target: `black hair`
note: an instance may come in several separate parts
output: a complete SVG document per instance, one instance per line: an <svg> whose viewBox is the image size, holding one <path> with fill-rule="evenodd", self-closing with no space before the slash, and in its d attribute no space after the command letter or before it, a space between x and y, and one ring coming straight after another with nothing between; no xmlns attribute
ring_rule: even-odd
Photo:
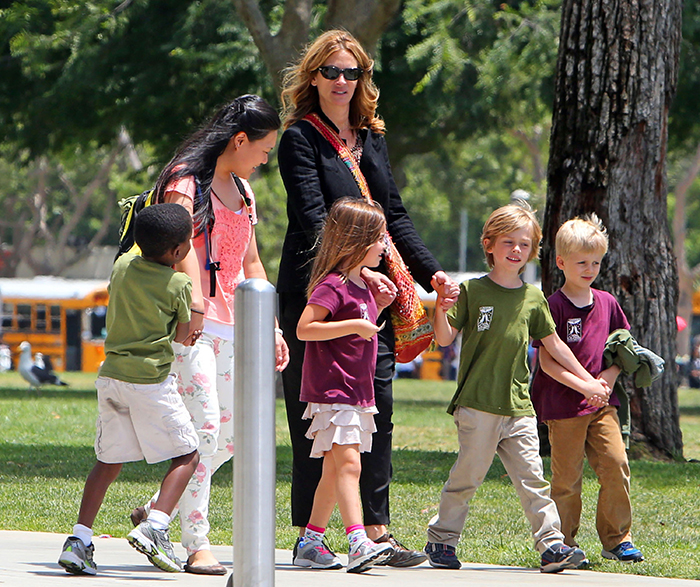
<svg viewBox="0 0 700 587"><path fill-rule="evenodd" d="M160 174L155 186L156 202L163 202L166 188L173 180L190 175L194 176L201 190L201 197L195 197L194 208L194 219L195 233L200 234L213 220L213 211L211 201L211 186L218 157L223 153L230 140L239 132L244 132L250 141L259 140L280 128L281 122L277 111L259 96L250 94L238 97L220 109L207 124L188 138L180 147L176 154Z"/></svg>
<svg viewBox="0 0 700 587"><path fill-rule="evenodd" d="M141 250L143 256L158 259L179 245L189 240L192 234L192 220L188 211L182 206L178 204L165 203L146 207L140 211L136 217L134 228L135 241Z"/></svg>

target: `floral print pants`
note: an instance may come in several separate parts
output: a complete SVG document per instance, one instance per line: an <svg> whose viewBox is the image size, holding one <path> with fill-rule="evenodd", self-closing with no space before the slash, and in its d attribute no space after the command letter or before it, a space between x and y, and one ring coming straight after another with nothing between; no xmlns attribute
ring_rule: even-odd
<svg viewBox="0 0 700 587"><path fill-rule="evenodd" d="M194 475L188 484L172 517L176 516L179 510L182 534L181 541L189 556L200 550L210 548L208 534L210 526L208 518L211 478L218 468L233 456L233 341L208 335L205 331L193 347L187 347L174 342L175 360L171 369L176 374L178 390L189 412L200 440L200 461ZM155 503L152 497L150 504Z"/></svg>

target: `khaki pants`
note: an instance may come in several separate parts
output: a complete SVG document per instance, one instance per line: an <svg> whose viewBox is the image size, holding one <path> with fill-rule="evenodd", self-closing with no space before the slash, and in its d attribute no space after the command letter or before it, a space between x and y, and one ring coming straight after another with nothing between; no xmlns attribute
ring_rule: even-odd
<svg viewBox="0 0 700 587"><path fill-rule="evenodd" d="M551 446L552 496L558 508L566 544L576 546L575 538L580 525L582 480L584 460L586 455L600 483L597 508L596 525L598 534L604 549L610 550L625 541L631 540L630 529L632 515L630 497L630 469L615 407L607 406L596 412L588 415L565 419L547 421Z"/></svg>
<svg viewBox="0 0 700 587"><path fill-rule="evenodd" d="M563 542L564 537L560 530L560 523L556 507L549 495L549 485L544 478L535 417L504 417L468 408L458 407L453 414L460 446L458 457L442 490L438 514L430 521L427 533L428 541L456 546L464 526L469 507L469 502L484 479L497 452L517 492L526 516L531 524L535 547L541 553L554 544Z"/></svg>

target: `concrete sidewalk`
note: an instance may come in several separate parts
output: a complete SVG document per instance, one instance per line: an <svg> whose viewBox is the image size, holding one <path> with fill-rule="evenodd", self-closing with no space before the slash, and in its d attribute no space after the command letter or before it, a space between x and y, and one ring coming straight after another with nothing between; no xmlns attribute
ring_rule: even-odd
<svg viewBox="0 0 700 587"><path fill-rule="evenodd" d="M163 572L150 565L145 557L130 547L125 538L95 538L95 560L98 566L98 576L77 576L68 575L57 563L65 535L44 533L0 531L0 587L65 587L80 584L95 587L117 586L131 584L145 587L170 585L180 587L226 587L229 577L215 576L199 576L186 573L172 574ZM314 571L291 566L291 551L276 550L275 586L280 587L326 587L332 586L433 587L438 581L444 585L468 585L472 587L490 587L515 584L519 587L570 587L626 587L633 583L637 587L698 587L696 581L580 571L568 571L555 575L541 574L539 570L466 563L459 571L431 569L427 563L408 569L377 567L359 575L347 574L343 570L327 571ZM212 551L227 568L232 565L232 546L214 546ZM180 545L176 543L176 552L183 553ZM249 584L234 587L257 587Z"/></svg>

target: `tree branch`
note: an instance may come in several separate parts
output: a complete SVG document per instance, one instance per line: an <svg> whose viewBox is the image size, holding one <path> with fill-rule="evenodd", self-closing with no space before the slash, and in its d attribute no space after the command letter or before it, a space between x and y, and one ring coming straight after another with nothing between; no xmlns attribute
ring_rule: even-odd
<svg viewBox="0 0 700 587"><path fill-rule="evenodd" d="M281 27L277 35L273 36L256 0L232 0L233 4L251 35L255 44L259 51L277 90L281 91L282 71L287 65L294 60L307 40L311 16L312 0L286 0Z"/></svg>
<svg viewBox="0 0 700 587"><path fill-rule="evenodd" d="M328 29L340 27L346 29L353 34L368 52L374 53L378 41L399 9L401 3L400 0L357 0L353 2L346 0L328 0L328 8L324 22L324 28Z"/></svg>
<svg viewBox="0 0 700 587"><path fill-rule="evenodd" d="M122 145L117 145L112 150L90 183L84 189L82 195L78 198L72 214L68 220L63 226L60 232L57 245L61 248L65 247L71 234L85 213L95 192L100 186L104 185L109 175L110 170L114 164L118 155L122 149Z"/></svg>

